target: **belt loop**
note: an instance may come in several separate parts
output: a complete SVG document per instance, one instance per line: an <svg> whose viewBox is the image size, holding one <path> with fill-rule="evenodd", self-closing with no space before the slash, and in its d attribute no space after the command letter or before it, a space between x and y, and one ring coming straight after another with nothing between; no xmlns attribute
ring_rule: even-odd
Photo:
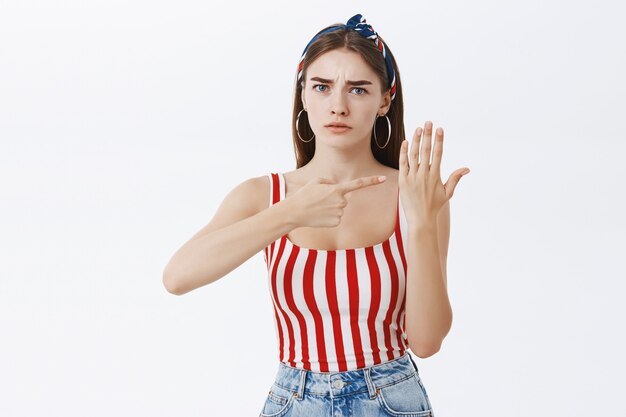
<svg viewBox="0 0 626 417"><path fill-rule="evenodd" d="M331 400L332 399L334 398L334 394L331 382L331 376L335 373L328 373L327 376L328 388Z"/></svg>
<svg viewBox="0 0 626 417"><path fill-rule="evenodd" d="M370 372L371 368L367 367L363 369L364 377L368 388L368 392L370 396L370 400L376 397L377 393L377 391L371 378Z"/></svg>
<svg viewBox="0 0 626 417"><path fill-rule="evenodd" d="M308 371L307 370L303 368L300 373L300 379L298 387L297 395L297 399L299 400L303 400L304 398L304 391L305 385L306 375Z"/></svg>
<svg viewBox="0 0 626 417"><path fill-rule="evenodd" d="M410 352L407 351L407 354L413 365L413 366L418 374L419 374L418 366L417 365Z"/></svg>

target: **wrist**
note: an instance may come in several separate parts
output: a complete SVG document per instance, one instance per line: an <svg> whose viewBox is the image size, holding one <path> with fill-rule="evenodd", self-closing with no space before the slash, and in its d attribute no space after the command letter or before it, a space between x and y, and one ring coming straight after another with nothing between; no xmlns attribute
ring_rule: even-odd
<svg viewBox="0 0 626 417"><path fill-rule="evenodd" d="M415 221L407 220L409 230L419 233L423 232L427 232L436 231L438 227L436 217L434 218L423 219L413 220Z"/></svg>
<svg viewBox="0 0 626 417"><path fill-rule="evenodd" d="M281 229L286 230L285 234L296 228L298 228L300 223L297 208L293 207L291 203L287 200L282 200L272 206L277 210L277 215L279 219L279 224L281 225Z"/></svg>

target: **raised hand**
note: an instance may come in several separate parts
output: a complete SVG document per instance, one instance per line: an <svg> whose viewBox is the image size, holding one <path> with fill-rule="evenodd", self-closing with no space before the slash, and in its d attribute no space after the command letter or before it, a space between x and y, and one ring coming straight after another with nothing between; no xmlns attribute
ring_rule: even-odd
<svg viewBox="0 0 626 417"><path fill-rule="evenodd" d="M423 129L418 127L414 133L410 153L408 151L408 140L403 141L399 157L399 184L402 203L409 223L414 225L418 222L426 223L436 221L437 215L442 206L453 196L456 187L461 177L471 171L467 168L459 168L450 175L445 185L441 181L440 168L443 151L443 129L438 127L435 137L435 144L431 147L433 123L427 120ZM431 160L431 148L432 150L432 163Z"/></svg>

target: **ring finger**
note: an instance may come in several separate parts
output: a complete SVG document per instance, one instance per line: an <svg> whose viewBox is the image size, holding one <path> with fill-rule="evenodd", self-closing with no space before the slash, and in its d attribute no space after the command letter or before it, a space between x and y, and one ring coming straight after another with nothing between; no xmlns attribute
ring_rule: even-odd
<svg viewBox="0 0 626 417"><path fill-rule="evenodd" d="M418 167L419 161L419 151L421 139L422 129L418 127L415 131L414 134L409 156L410 171L416 171Z"/></svg>

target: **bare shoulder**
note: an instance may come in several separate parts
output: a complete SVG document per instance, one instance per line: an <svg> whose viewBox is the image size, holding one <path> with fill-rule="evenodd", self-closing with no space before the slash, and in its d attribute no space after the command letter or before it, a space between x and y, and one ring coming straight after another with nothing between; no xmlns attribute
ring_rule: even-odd
<svg viewBox="0 0 626 417"><path fill-rule="evenodd" d="M265 209L269 206L270 192L270 181L268 175L260 175L262 176L253 177L246 180L237 185L231 192L236 194L239 198L241 204L248 206L247 211L249 215L253 215Z"/></svg>
<svg viewBox="0 0 626 417"><path fill-rule="evenodd" d="M207 233L220 229L236 222L257 214L267 207L269 199L269 181L267 176L260 176L247 179L241 182L232 188L223 199L210 222L195 234L191 239L192 240Z"/></svg>

